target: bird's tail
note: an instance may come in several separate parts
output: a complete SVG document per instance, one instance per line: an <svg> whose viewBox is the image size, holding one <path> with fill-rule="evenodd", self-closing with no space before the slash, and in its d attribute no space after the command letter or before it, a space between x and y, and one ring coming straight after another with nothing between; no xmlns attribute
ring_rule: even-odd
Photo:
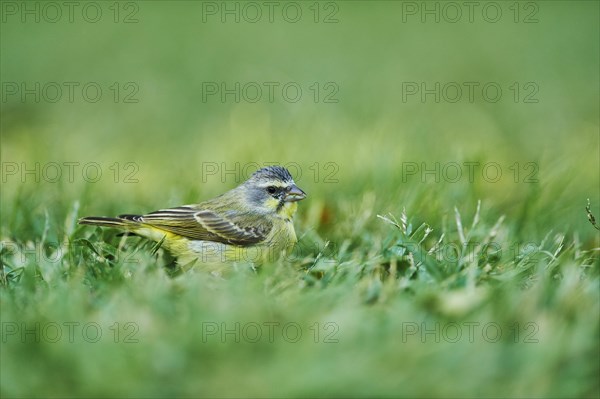
<svg viewBox="0 0 600 399"><path fill-rule="evenodd" d="M78 224L87 225L93 225L126 229L134 228L139 226L141 221L139 215L120 215L117 217L97 217L93 216L80 218L78 221Z"/></svg>

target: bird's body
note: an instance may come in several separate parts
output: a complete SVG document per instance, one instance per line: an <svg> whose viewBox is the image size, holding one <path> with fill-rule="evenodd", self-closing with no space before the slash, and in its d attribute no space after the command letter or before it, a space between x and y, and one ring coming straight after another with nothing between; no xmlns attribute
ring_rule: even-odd
<svg viewBox="0 0 600 399"><path fill-rule="evenodd" d="M120 215L114 218L102 217L86 217L79 220L80 224L96 225L119 228L154 241L161 242L163 246L178 258L178 263L185 264L196 261L207 264L239 262L260 262L277 256L293 247L297 240L292 220L297 208L297 202L305 197L305 193L297 187L288 171L281 167L273 166L258 170L245 182L233 189L213 199L197 204L164 209L142 215Z"/></svg>

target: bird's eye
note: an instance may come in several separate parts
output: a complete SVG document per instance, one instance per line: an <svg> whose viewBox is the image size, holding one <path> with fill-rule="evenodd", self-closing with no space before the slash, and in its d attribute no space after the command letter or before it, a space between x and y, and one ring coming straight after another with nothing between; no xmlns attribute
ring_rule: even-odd
<svg viewBox="0 0 600 399"><path fill-rule="evenodd" d="M272 195L276 193L278 191L276 187L274 186L271 186L267 187L267 192Z"/></svg>

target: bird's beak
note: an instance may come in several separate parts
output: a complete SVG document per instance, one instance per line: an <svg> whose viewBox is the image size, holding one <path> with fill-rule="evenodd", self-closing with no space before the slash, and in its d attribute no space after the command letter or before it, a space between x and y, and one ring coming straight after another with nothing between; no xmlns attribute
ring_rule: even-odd
<svg viewBox="0 0 600 399"><path fill-rule="evenodd" d="M306 193L294 184L289 187L289 189L286 193L284 199L285 202L294 202L299 201L305 198L306 197Z"/></svg>

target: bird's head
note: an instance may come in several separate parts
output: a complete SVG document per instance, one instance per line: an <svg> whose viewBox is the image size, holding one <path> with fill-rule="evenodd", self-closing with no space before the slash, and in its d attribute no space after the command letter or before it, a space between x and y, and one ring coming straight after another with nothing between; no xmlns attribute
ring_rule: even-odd
<svg viewBox="0 0 600 399"><path fill-rule="evenodd" d="M305 192L296 185L290 173L287 169L280 166L268 166L257 171L246 181L240 187L245 193L248 202L252 204L252 207L262 213L269 214L276 214L285 218L291 218L295 212L297 207L297 202L305 198L306 196Z"/></svg>

